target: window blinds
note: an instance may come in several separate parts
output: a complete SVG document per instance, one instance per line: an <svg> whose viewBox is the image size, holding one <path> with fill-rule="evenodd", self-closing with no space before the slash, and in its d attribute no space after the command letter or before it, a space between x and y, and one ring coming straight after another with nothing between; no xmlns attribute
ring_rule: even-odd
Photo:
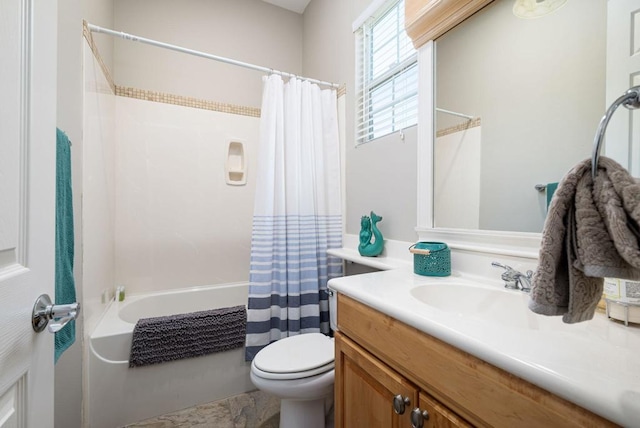
<svg viewBox="0 0 640 428"><path fill-rule="evenodd" d="M410 39L404 30L404 0L394 1L384 6L373 16L364 22L356 32L357 77L356 82L358 90L356 104L356 144L361 144L413 125L417 124L417 91L418 85L417 54Z"/></svg>

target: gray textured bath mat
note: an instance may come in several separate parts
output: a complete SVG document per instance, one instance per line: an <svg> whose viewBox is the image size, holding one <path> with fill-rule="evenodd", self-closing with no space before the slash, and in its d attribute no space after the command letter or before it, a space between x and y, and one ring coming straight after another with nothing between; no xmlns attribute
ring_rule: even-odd
<svg viewBox="0 0 640 428"><path fill-rule="evenodd" d="M134 328L129 363L129 367L135 367L200 356L244 346L246 330L246 306L231 307L176 315L140 319Z"/></svg>

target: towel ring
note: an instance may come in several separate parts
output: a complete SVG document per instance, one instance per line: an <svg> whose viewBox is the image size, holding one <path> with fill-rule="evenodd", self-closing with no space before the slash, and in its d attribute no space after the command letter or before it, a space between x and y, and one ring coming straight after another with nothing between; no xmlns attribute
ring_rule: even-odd
<svg viewBox="0 0 640 428"><path fill-rule="evenodd" d="M631 110L640 108L640 86L634 86L629 89L621 96L610 105L600 122L597 129L594 141L594 145L592 155L592 178L595 179L597 173L597 169L601 146L607 126L615 110L621 105Z"/></svg>

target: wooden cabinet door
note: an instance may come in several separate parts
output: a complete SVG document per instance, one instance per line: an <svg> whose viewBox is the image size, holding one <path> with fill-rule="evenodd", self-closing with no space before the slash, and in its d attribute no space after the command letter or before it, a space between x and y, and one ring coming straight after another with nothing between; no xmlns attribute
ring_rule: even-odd
<svg viewBox="0 0 640 428"><path fill-rule="evenodd" d="M412 409L416 407L418 396L417 388L411 383L371 355L345 336L337 332L335 340L336 349L335 384L335 428L392 428L411 427L410 416ZM394 410L393 403L394 397L399 394L409 399L402 414L397 414Z"/></svg>
<svg viewBox="0 0 640 428"><path fill-rule="evenodd" d="M419 397L419 407L420 411L427 411L428 416L424 422L424 428L455 428L459 427L470 428L471 425L433 398L424 392L420 392Z"/></svg>

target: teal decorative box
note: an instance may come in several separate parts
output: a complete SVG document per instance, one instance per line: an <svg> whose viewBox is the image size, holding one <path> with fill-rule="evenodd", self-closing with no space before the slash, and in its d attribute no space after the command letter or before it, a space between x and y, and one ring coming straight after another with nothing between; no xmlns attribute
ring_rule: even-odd
<svg viewBox="0 0 640 428"><path fill-rule="evenodd" d="M409 250L414 256L414 273L425 276L438 276L440 277L451 275L451 263L450 250L446 243L438 242L418 242L410 247Z"/></svg>

